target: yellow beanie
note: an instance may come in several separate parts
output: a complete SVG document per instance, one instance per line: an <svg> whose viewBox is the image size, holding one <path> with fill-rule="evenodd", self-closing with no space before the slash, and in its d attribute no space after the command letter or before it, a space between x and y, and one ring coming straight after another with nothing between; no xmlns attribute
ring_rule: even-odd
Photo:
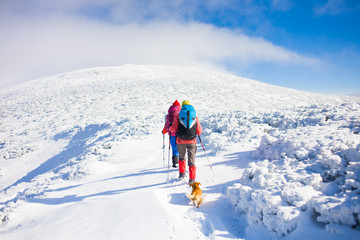
<svg viewBox="0 0 360 240"><path fill-rule="evenodd" d="M186 100L182 102L182 106L186 105L190 105L190 102Z"/></svg>

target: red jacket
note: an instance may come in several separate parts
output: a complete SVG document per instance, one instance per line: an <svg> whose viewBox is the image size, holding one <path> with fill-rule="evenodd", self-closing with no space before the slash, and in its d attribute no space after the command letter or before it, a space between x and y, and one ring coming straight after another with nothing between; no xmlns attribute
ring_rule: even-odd
<svg viewBox="0 0 360 240"><path fill-rule="evenodd" d="M178 138L177 137L176 143L179 144L196 144L197 142L197 138L195 138L191 140L185 140ZM177 117L172 123L172 124L169 129L172 132L177 132L179 125L179 118L177 115ZM197 135L201 135L202 131L202 127L197 116L196 117L196 122L197 126L196 129L196 133Z"/></svg>

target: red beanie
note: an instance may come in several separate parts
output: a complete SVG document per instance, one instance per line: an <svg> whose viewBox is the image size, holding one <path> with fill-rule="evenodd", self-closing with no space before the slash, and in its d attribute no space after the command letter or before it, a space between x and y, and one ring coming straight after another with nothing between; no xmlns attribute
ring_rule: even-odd
<svg viewBox="0 0 360 240"><path fill-rule="evenodd" d="M173 104L175 107L175 105L180 106L180 104L177 99Z"/></svg>

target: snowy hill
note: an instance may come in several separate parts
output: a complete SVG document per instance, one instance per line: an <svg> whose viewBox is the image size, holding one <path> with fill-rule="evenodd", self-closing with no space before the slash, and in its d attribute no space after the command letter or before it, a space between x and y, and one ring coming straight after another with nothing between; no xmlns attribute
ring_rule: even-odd
<svg viewBox="0 0 360 240"><path fill-rule="evenodd" d="M344 238L355 239L360 237L359 215L360 211L360 98L309 93L266 84L228 74L181 67L124 65L120 67L105 67L81 70L45 78L6 88L0 90L0 201L0 239L215 239L264 239L282 238L293 239L320 238L335 239ZM190 190L186 183L177 180L178 170L167 168L167 145L164 165L161 130L167 109L175 99L189 100L196 109L204 130L202 137L216 176L212 174L208 161L199 145L196 162L198 170L197 180L201 182L205 197L204 204L198 209L194 208L185 196ZM166 182L168 173L171 180Z"/></svg>

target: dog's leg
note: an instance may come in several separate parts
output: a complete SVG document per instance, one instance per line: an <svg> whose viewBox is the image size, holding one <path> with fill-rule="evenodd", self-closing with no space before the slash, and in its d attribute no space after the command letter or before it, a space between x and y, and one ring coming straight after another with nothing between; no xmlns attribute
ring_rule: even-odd
<svg viewBox="0 0 360 240"><path fill-rule="evenodd" d="M197 206L198 209L199 207L202 203L202 199L201 197L198 201Z"/></svg>

